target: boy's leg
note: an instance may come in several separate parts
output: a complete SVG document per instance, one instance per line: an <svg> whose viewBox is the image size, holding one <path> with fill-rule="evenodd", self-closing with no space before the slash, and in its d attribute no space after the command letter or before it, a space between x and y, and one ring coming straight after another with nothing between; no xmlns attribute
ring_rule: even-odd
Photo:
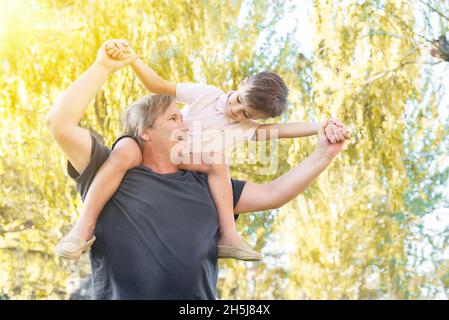
<svg viewBox="0 0 449 320"><path fill-rule="evenodd" d="M233 203L233 197L232 186L230 178L228 165L224 163L219 163L217 164L211 164L208 174L208 182L210 191L218 212L220 229L219 232L220 236L219 241L219 245L225 245L238 246L244 243L237 234L234 216Z"/></svg>
<svg viewBox="0 0 449 320"><path fill-rule="evenodd" d="M233 205L233 194L231 181L229 171L229 167L225 160L224 155L215 153L212 157L214 161L212 164L209 157L207 164L182 164L177 167L181 169L207 173L209 187L212 197L218 212L219 222L219 256L221 250L225 253L220 257L234 258L244 260L255 261L262 260L260 253L253 251L246 243L242 241L236 230ZM194 157L191 153L190 160Z"/></svg>
<svg viewBox="0 0 449 320"><path fill-rule="evenodd" d="M70 259L78 259L83 250L80 250L84 242L91 240L99 214L106 203L117 190L127 170L140 164L142 160L141 150L136 142L130 138L123 138L117 144L107 159L99 169L89 189L82 207L79 218L76 224L70 232L67 237L63 238L57 246L56 251L57 254ZM80 239L78 246L76 239Z"/></svg>

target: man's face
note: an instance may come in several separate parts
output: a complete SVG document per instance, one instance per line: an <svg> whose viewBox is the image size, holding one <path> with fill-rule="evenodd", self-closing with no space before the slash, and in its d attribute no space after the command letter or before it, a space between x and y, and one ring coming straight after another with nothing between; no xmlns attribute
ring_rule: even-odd
<svg viewBox="0 0 449 320"><path fill-rule="evenodd" d="M187 141L188 133L188 129L183 121L181 112L177 106L176 102L173 102L165 111L156 118L151 128L147 131L150 138L150 142L155 149L169 154L172 147L181 142Z"/></svg>
<svg viewBox="0 0 449 320"><path fill-rule="evenodd" d="M228 93L228 100L224 112L227 117L234 121L243 122L249 120L269 119L269 116L260 111L248 106L244 98L248 85L241 85L238 91L232 91Z"/></svg>

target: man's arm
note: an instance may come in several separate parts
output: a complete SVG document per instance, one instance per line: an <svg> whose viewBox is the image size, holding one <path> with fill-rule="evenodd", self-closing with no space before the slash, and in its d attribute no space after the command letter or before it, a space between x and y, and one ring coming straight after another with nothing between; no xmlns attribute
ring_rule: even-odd
<svg viewBox="0 0 449 320"><path fill-rule="evenodd" d="M285 174L270 182L262 184L258 184L247 182L244 187L242 194L235 208L235 213L241 213L266 210L278 208L285 204L296 197L308 187L323 170L329 165L332 160L341 150L345 142L331 144L325 136L324 131L327 122L324 122L319 128L317 149L297 166Z"/></svg>
<svg viewBox="0 0 449 320"><path fill-rule="evenodd" d="M130 57L125 60L119 61L109 58L106 52L107 42L105 42L98 52L96 60L93 65L72 84L59 98L46 117L47 127L66 156L77 172L81 174L90 162L92 142L88 131L77 126L88 106L110 74L130 63L136 57Z"/></svg>
<svg viewBox="0 0 449 320"><path fill-rule="evenodd" d="M78 173L82 173L89 163L92 144L90 133L85 129L78 126L78 124L87 107L109 75L108 71L97 65L92 65L87 71L76 80L58 100L47 115L47 126L49 130L69 161Z"/></svg>
<svg viewBox="0 0 449 320"><path fill-rule="evenodd" d="M285 174L270 182L262 184L258 184L247 182L244 187L240 198L235 209L235 213L241 213L259 211L274 209L281 207L304 191L326 167L330 164L331 160L323 156L316 152L314 152L297 166L289 171Z"/></svg>

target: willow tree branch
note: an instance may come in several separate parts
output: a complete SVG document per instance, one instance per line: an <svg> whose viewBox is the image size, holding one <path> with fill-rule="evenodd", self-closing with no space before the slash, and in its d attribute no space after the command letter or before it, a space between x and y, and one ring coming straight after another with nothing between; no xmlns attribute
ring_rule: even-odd
<svg viewBox="0 0 449 320"><path fill-rule="evenodd" d="M445 15L439 10L430 5L429 3L421 0L418 1L425 5L430 9L436 13L442 18L443 18L448 21L449 21L449 17Z"/></svg>
<svg viewBox="0 0 449 320"><path fill-rule="evenodd" d="M27 220L25 221L19 225L13 228L8 229L4 229L1 225L0 228L0 236L5 235L3 234L10 233L21 232L26 230L31 229L34 224L33 223L31 220Z"/></svg>

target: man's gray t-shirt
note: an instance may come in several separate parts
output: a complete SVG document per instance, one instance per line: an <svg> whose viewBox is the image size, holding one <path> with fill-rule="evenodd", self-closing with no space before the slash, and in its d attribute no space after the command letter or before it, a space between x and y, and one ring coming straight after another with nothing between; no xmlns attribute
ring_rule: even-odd
<svg viewBox="0 0 449 320"><path fill-rule="evenodd" d="M218 215L208 187L207 176L200 173L181 170L175 173L159 174L141 164L127 172L118 189L102 210L94 232L97 239L93 244L90 256L92 271L94 299L217 299L216 287L218 271L217 259L218 249ZM92 150L90 164L80 176L69 162L68 173L76 181L79 192L83 201L97 171L110 154L110 149L100 143L92 135ZM232 180L235 207L243 189L245 181Z"/></svg>

